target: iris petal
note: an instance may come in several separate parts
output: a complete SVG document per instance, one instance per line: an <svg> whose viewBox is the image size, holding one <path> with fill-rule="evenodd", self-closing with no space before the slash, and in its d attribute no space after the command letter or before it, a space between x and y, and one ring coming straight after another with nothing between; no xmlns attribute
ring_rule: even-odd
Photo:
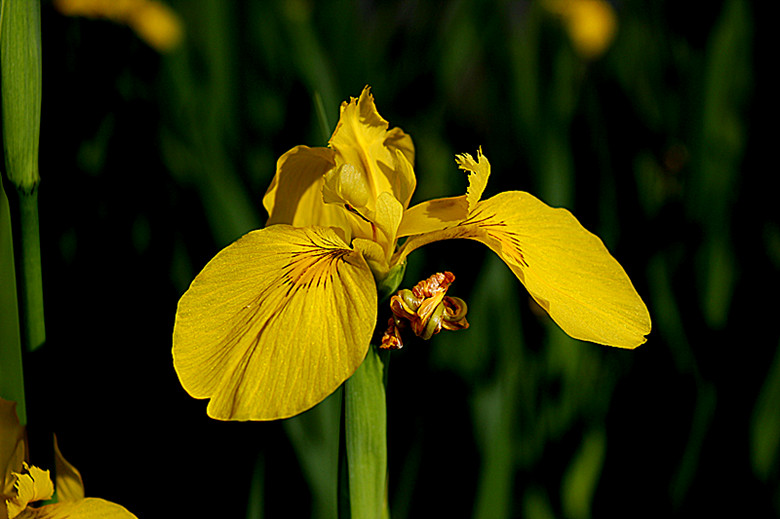
<svg viewBox="0 0 780 519"><path fill-rule="evenodd" d="M468 153L456 156L456 162L460 168L468 173L468 186L466 195L456 197L437 199L421 203L406 211L398 231L398 237L411 236L441 230L456 225L467 218L470 211L474 209L480 200L486 186L490 173L490 164L479 148L476 162Z"/></svg>
<svg viewBox="0 0 780 519"><path fill-rule="evenodd" d="M179 303L174 331L174 365L184 388L195 398L211 398L207 411L212 418L242 420L269 420L293 416L315 405L331 393L356 370L365 356L376 320L376 286L370 270L361 254L348 247L332 229L317 227L297 229L282 224L249 233L219 253L196 278Z"/></svg>
<svg viewBox="0 0 780 519"><path fill-rule="evenodd" d="M85 495L83 481L81 474L72 464L65 459L60 450L56 436L54 440L55 464L55 480L58 498L59 501L73 501L83 499Z"/></svg>
<svg viewBox="0 0 780 519"><path fill-rule="evenodd" d="M325 174L335 166L333 151L326 148L310 148L306 146L297 146L281 156L277 162L276 174L263 199L263 204L269 214L267 225L278 224L286 224L302 227L315 225L340 227L349 230L347 219L342 209L325 203L321 197Z"/></svg>
<svg viewBox="0 0 780 519"><path fill-rule="evenodd" d="M424 235L411 237L404 246L401 259L411 251L425 244L443 239L464 238L482 242L499 255L512 270L534 298L563 330L574 338L617 347L633 348L645 342L652 327L648 311L623 268L610 254L600 239L585 229L568 210L550 207L528 193L515 191L501 193L490 199L480 202L466 220L454 227Z"/></svg>
<svg viewBox="0 0 780 519"><path fill-rule="evenodd" d="M369 210L374 210L372 203L382 192L390 192L400 201L407 204L415 185L414 175L397 171L397 152L401 153L405 161L412 165L414 158L414 149L411 138L397 127L388 131L389 124L378 112L369 88L366 86L358 99L353 98L341 105L340 119L329 142L330 146L335 152L337 162L341 164L350 164L364 175L372 195L369 199Z"/></svg>
<svg viewBox="0 0 780 519"><path fill-rule="evenodd" d="M467 191L467 199L469 211L473 210L478 202L480 201L490 175L490 164L486 157L482 154L481 147L477 154L476 162L471 155L467 153L456 156L456 161L460 169L467 171L469 185Z"/></svg>
<svg viewBox="0 0 780 519"><path fill-rule="evenodd" d="M9 519L12 519L18 515L27 508L28 504L33 502L50 499L55 491L48 470L43 470L36 466L31 466L23 462L24 473L11 473L15 479L13 486L16 495L6 501Z"/></svg>
<svg viewBox="0 0 780 519"><path fill-rule="evenodd" d="M435 199L420 203L408 209L404 214L398 230L398 238L428 233L454 226L466 219L469 213L467 197L465 195L457 197Z"/></svg>

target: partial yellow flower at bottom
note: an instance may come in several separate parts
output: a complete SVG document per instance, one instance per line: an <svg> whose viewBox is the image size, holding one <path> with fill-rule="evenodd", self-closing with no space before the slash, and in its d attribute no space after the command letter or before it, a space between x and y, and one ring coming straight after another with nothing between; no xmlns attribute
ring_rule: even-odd
<svg viewBox="0 0 780 519"><path fill-rule="evenodd" d="M569 211L551 208L526 192L512 191L481 201L490 173L490 163L479 150L476 160L467 153L456 157L457 165L469 175L466 194L408 206L417 183L413 168L415 151L410 137L398 128L391 129L377 111L368 86L360 96L342 104L339 121L327 148L294 147L278 160L276 174L262 202L270 214L267 227L249 233L217 254L199 273L179 302L173 334L173 362L181 384L192 397L210 399L206 412L213 418L236 420L269 420L295 416L320 402L355 372L365 358L376 323L378 291L384 296L395 290L402 276L408 254L425 244L444 239L471 239L485 244L500 256L554 321L573 338L629 349L644 343L651 328L649 313L622 267L609 253L599 238L584 229Z"/></svg>
<svg viewBox="0 0 780 519"><path fill-rule="evenodd" d="M27 448L25 429L19 423L15 409L16 403L0 399L0 478L0 519L133 519L137 517L121 506L98 498L85 498L80 474L62 455L55 441L55 463L57 468L56 483L58 502L38 507L31 506L37 502L52 499L55 487L51 480L50 473L26 462Z"/></svg>

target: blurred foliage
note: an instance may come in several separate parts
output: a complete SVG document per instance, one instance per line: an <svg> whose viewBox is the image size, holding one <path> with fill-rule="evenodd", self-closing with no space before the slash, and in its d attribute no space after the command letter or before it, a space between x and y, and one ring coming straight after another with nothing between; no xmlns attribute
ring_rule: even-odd
<svg viewBox="0 0 780 519"><path fill-rule="evenodd" d="M777 102L765 83L770 56L756 36L769 18L759 3L723 0L695 6L666 1L614 1L618 32L604 55L588 60L576 52L560 17L529 1L329 1L222 2L218 0L169 0L184 25L184 40L178 49L160 56L126 27L103 20L64 17L45 1L42 8L44 72L40 205L48 344L25 361L30 429L55 430L85 476L86 492L121 503L141 516L298 517L332 518L335 512L338 397L284 423L223 423L207 419L204 404L188 397L178 384L169 355L176 302L199 269L223 246L266 221L261 200L281 154L297 144L324 145L315 96L333 125L341 102L371 84L381 114L413 136L417 149L415 201L464 193L465 179L455 166L453 155L482 147L494 167L486 197L504 190L528 190L552 205L567 206L611 248L650 307L655 326L647 344L632 353L577 342L562 334L534 305L508 268L477 244L435 244L411 255L405 286L444 269L457 274L451 293L469 302L471 329L409 344L391 357L388 396L390 499L393 517L580 518L624 515L685 517L732 510L750 516L780 515L780 333L776 330L780 227L766 156Z"/></svg>

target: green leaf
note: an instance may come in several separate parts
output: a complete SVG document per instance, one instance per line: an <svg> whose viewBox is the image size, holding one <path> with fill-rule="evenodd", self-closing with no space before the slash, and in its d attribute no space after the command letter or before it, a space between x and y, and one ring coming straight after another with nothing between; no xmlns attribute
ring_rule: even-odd
<svg viewBox="0 0 780 519"><path fill-rule="evenodd" d="M753 469L756 475L763 480L767 479L777 467L778 455L780 451L780 415L778 411L780 407L780 348L778 348L773 362L767 375L756 403L753 413L751 425L751 458Z"/></svg>
<svg viewBox="0 0 780 519"><path fill-rule="evenodd" d="M591 517L591 506L594 494L603 466L606 451L607 433L599 427L586 433L579 450L564 476L562 487L562 496L564 516L574 519L586 519Z"/></svg>

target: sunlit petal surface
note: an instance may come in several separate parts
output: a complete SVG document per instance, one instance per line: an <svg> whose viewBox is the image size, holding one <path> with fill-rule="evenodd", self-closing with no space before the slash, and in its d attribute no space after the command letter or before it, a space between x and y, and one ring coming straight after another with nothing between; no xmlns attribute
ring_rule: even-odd
<svg viewBox="0 0 780 519"><path fill-rule="evenodd" d="M467 220L455 227L426 235L410 238L409 248L416 248L426 243L442 239L461 238L477 240L487 245L505 261L534 298L563 330L574 338L617 347L633 348L645 342L651 327L648 311L624 270L610 254L599 238L583 228L569 211L550 207L528 193L515 191L502 193L488 200L480 202Z"/></svg>
<svg viewBox="0 0 780 519"><path fill-rule="evenodd" d="M320 402L354 372L365 356L376 321L377 299L374 279L362 255L348 247L332 229L317 227L297 229L282 224L250 233L220 252L195 279L180 301L174 331L174 365L184 388L195 398L210 398L208 414L217 419L268 420L293 416Z"/></svg>
<svg viewBox="0 0 780 519"><path fill-rule="evenodd" d="M280 223L301 227L314 225L348 227L346 218L342 209L323 202L322 191L324 183L324 176L335 164L332 150L325 148L310 148L306 146L297 146L281 156L277 162L276 174L263 199L263 204L269 214L267 225Z"/></svg>
<svg viewBox="0 0 780 519"><path fill-rule="evenodd" d="M467 196L463 196L437 199L423 202L412 207L405 212L400 226L398 230L398 237L412 236L440 230L456 225L469 216Z"/></svg>

